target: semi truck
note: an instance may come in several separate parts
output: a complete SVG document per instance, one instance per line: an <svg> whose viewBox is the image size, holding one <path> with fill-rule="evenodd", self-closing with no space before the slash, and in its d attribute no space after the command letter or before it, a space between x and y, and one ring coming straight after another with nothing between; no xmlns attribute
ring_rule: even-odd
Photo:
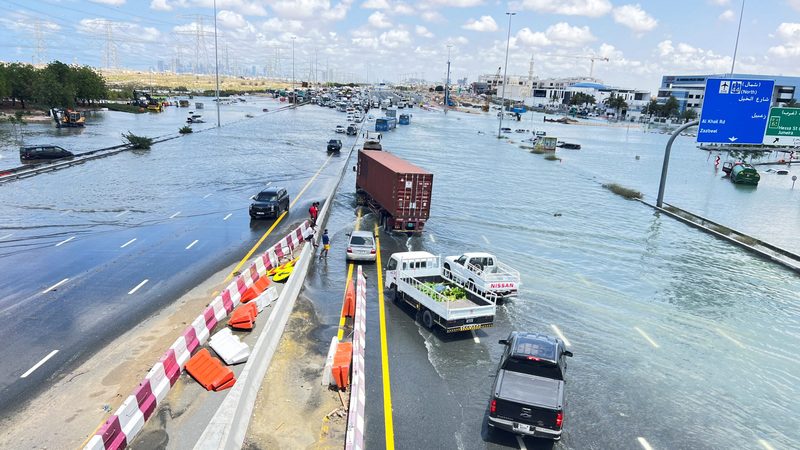
<svg viewBox="0 0 800 450"><path fill-rule="evenodd" d="M389 295L397 305L407 304L416 309L418 318L424 327L431 329L438 327L448 333L466 331L493 326L496 309L496 303L493 297L484 297L482 294L465 287L466 282L454 282L442 276L441 258L428 252L417 251L395 253L391 255L385 269L385 286Z"/></svg>
<svg viewBox="0 0 800 450"><path fill-rule="evenodd" d="M429 217L432 190L433 174L406 161L388 152L373 150L359 150L358 155L356 186L357 203L368 207L379 215L380 224L389 232L417 233L422 232Z"/></svg>

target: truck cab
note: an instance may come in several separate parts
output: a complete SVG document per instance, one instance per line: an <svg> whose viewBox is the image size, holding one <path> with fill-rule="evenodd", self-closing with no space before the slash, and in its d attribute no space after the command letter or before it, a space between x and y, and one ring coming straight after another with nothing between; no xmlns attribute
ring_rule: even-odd
<svg viewBox="0 0 800 450"><path fill-rule="evenodd" d="M416 251L412 252L393 253L386 264L384 277L386 289L391 290L396 289L397 281L397 275L399 271L409 272L413 274L418 274L422 276L426 276L437 275L440 270L437 261L437 257L430 253L422 251Z"/></svg>
<svg viewBox="0 0 800 450"><path fill-rule="evenodd" d="M567 366L566 358L574 355L566 349L564 342L557 338L541 334L515 331L510 334L508 338L498 341L505 347L500 361L492 390L487 421L490 431L500 429L514 434L560 440L562 433L565 409L565 378Z"/></svg>

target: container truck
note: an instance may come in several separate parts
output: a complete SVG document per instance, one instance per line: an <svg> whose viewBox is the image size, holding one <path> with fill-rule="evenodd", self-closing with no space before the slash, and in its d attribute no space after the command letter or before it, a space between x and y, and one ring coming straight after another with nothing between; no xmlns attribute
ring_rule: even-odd
<svg viewBox="0 0 800 450"><path fill-rule="evenodd" d="M426 252L417 251L395 253L391 255L385 269L385 286L389 296L399 305L406 303L417 310L417 316L425 328L439 327L448 333L468 331L492 326L496 311L496 304L493 297L485 297L481 294L466 287L466 280L454 282L442 276L441 258Z"/></svg>
<svg viewBox="0 0 800 450"><path fill-rule="evenodd" d="M356 185L356 191L358 204L367 206L379 215L380 223L386 231L413 233L422 232L430 214L433 174L406 161L388 152L372 150L360 150L358 154Z"/></svg>

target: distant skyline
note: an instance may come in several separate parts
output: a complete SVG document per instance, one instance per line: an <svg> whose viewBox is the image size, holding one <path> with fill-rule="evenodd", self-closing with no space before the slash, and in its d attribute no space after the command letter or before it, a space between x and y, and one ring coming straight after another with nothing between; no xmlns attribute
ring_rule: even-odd
<svg viewBox="0 0 800 450"><path fill-rule="evenodd" d="M362 81L394 81L421 76L431 82L444 81L448 48L451 44L452 79L465 78L475 82L480 74L496 72L503 63L508 27L507 11L518 12L512 19L508 75L526 75L532 55L536 77L589 76L590 55L609 58L609 62L596 61L593 75L608 84L657 91L662 75L720 73L730 71L741 0L691 0L626 2L605 0L516 0L509 2L486 0L428 0L424 2L395 0L217 0L221 68L247 75L291 76L291 37L295 37L295 72L298 80L308 80L314 71L318 80L352 78ZM140 70L214 67L212 0L0 0L0 61L40 62L55 60L101 67L111 66ZM747 1L735 72L800 76L800 0L774 0L769 2Z"/></svg>

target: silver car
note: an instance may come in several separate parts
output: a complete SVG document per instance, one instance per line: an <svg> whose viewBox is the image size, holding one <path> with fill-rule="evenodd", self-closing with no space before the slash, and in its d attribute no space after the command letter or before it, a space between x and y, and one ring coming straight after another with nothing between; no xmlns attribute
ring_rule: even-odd
<svg viewBox="0 0 800 450"><path fill-rule="evenodd" d="M372 232L364 231L353 231L350 235L348 245L346 251L346 260L369 261L376 261L376 246L374 237Z"/></svg>

